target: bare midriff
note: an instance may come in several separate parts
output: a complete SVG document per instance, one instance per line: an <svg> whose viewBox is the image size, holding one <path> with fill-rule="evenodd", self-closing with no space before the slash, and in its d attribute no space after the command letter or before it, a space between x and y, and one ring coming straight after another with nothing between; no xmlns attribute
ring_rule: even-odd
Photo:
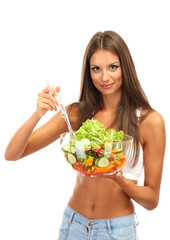
<svg viewBox="0 0 170 240"><path fill-rule="evenodd" d="M119 185L113 180L109 178L95 177L84 176L78 172L75 186L72 197L70 199L68 205L77 212L89 219L103 219L119 217L128 215L134 213L134 206L130 198L124 193Z"/></svg>

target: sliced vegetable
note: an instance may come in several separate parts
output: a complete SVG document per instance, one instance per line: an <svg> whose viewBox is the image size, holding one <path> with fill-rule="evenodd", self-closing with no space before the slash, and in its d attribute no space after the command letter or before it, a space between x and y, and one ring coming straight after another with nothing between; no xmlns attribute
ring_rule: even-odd
<svg viewBox="0 0 170 240"><path fill-rule="evenodd" d="M114 160L114 164L118 166L121 166L122 163L120 163L122 162L118 160Z"/></svg>
<svg viewBox="0 0 170 240"><path fill-rule="evenodd" d="M75 164L77 160L76 161L76 157L71 153L68 153L67 158L69 162L71 165Z"/></svg>
<svg viewBox="0 0 170 240"><path fill-rule="evenodd" d="M62 148L64 152L69 152L70 150L70 145L64 145Z"/></svg>
<svg viewBox="0 0 170 240"><path fill-rule="evenodd" d="M100 158L97 158L95 161L95 166L98 166L98 162Z"/></svg>
<svg viewBox="0 0 170 240"><path fill-rule="evenodd" d="M113 149L112 152L113 153L115 154L123 152L123 149Z"/></svg>
<svg viewBox="0 0 170 240"><path fill-rule="evenodd" d="M101 149L99 149L98 153L98 157L100 157L104 156L105 150Z"/></svg>
<svg viewBox="0 0 170 240"><path fill-rule="evenodd" d="M73 168L83 174L87 174L86 173L87 169L86 171L84 164L83 166L78 160L73 166Z"/></svg>
<svg viewBox="0 0 170 240"><path fill-rule="evenodd" d="M104 168L102 168L95 166L91 168L91 171L89 171L90 173L95 175L96 174L103 174L112 172L116 170L115 167L114 163L112 162L114 161L111 161L108 167Z"/></svg>
<svg viewBox="0 0 170 240"><path fill-rule="evenodd" d="M76 152L76 150L74 146L70 146L70 152L73 154L77 153Z"/></svg>
<svg viewBox="0 0 170 240"><path fill-rule="evenodd" d="M86 161L85 159L85 163L84 161L85 165L92 166L93 164L93 159L95 159L91 156L90 155Z"/></svg>
<svg viewBox="0 0 170 240"><path fill-rule="evenodd" d="M103 157L99 159L97 163L98 167L103 168L105 168L109 166L110 162L106 157Z"/></svg>

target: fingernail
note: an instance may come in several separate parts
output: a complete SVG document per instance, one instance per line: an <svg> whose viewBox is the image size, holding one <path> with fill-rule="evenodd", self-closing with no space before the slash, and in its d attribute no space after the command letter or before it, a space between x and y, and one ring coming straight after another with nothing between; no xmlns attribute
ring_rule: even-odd
<svg viewBox="0 0 170 240"><path fill-rule="evenodd" d="M120 179L122 176L120 172L119 171L116 175L116 177Z"/></svg>

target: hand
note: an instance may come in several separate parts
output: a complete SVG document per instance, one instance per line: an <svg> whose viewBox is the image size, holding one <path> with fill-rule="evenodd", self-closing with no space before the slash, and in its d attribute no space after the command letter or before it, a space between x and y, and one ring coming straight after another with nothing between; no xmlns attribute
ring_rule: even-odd
<svg viewBox="0 0 170 240"><path fill-rule="evenodd" d="M109 175L96 175L95 177L109 178L117 182L121 180L123 178L123 174L122 170L118 171L113 174Z"/></svg>
<svg viewBox="0 0 170 240"><path fill-rule="evenodd" d="M118 171L114 174L113 175L114 179L119 180L123 178L123 172L122 171Z"/></svg>
<svg viewBox="0 0 170 240"><path fill-rule="evenodd" d="M40 119L48 110L53 111L57 111L57 108L58 104L56 99L55 96L58 95L59 91L60 91L60 87L59 86L54 89L52 87L48 86L38 94L37 104L36 113Z"/></svg>

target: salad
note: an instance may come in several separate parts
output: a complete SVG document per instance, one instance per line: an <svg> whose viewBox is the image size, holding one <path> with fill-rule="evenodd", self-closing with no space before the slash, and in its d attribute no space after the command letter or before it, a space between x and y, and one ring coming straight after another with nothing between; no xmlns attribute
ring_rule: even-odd
<svg viewBox="0 0 170 240"><path fill-rule="evenodd" d="M125 135L124 135L123 131L116 131L113 129L105 130L104 125L96 120L91 120L87 119L82 125L75 133L74 139L69 139L66 145L64 141L63 142L62 149L67 160L71 165L74 169L80 172L85 175L90 175L90 176L106 174L113 173L118 170L122 169L126 162L127 161L121 144L123 140Z"/></svg>

